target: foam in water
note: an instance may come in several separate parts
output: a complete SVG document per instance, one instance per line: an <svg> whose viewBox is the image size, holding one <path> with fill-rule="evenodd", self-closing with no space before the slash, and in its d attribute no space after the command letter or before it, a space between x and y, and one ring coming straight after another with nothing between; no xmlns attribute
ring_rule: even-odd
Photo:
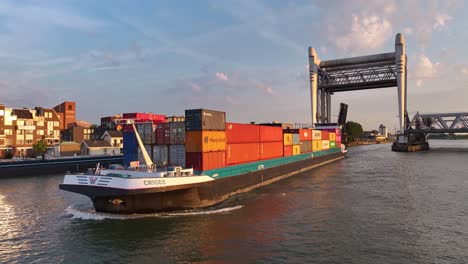
<svg viewBox="0 0 468 264"><path fill-rule="evenodd" d="M239 209L243 207L243 205L236 206L218 209L210 210L193 211L193 210L184 211L169 213L164 213L142 214L122 215L103 213L92 211L85 211L79 210L70 206L65 210L67 215L71 215L73 219L91 220L95 220L118 219L116 220L134 219L152 217L178 217L182 216L205 215L212 214L223 213Z"/></svg>

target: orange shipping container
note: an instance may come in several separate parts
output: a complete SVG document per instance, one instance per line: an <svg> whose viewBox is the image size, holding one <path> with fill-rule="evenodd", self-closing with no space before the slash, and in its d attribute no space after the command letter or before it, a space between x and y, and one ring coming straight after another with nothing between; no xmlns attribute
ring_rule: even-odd
<svg viewBox="0 0 468 264"><path fill-rule="evenodd" d="M299 150L301 150L301 146L299 145L293 145L293 155L298 155L302 152Z"/></svg>
<svg viewBox="0 0 468 264"><path fill-rule="evenodd" d="M226 131L186 131L186 152L201 152L220 151L224 151L226 148Z"/></svg>
<svg viewBox="0 0 468 264"><path fill-rule="evenodd" d="M300 141L311 141L312 139L312 129L299 129Z"/></svg>
<svg viewBox="0 0 468 264"><path fill-rule="evenodd" d="M238 144L226 144L226 165L232 165L245 163L257 161L260 159L260 143L242 143Z"/></svg>
<svg viewBox="0 0 468 264"><path fill-rule="evenodd" d="M260 142L283 142L283 130L281 127L267 126L260 126Z"/></svg>
<svg viewBox="0 0 468 264"><path fill-rule="evenodd" d="M281 142L267 142L261 143L260 150L260 159L262 160L275 158L282 157L283 155L283 142L279 141Z"/></svg>
<svg viewBox="0 0 468 264"><path fill-rule="evenodd" d="M316 140L312 141L312 151L314 152L323 150L322 149L322 144L321 140Z"/></svg>
<svg viewBox="0 0 468 264"><path fill-rule="evenodd" d="M225 151L218 151L214 152L186 152L186 167L193 167L194 170L203 171L219 168L225 167L226 163L225 162Z"/></svg>
<svg viewBox="0 0 468 264"><path fill-rule="evenodd" d="M327 131L321 131L321 139L324 140L329 140L329 132Z"/></svg>
<svg viewBox="0 0 468 264"><path fill-rule="evenodd" d="M283 156L285 157L290 156L292 156L293 152L293 146L291 145L286 145L288 146L284 146Z"/></svg>
<svg viewBox="0 0 468 264"><path fill-rule="evenodd" d="M336 140L336 134L333 132L329 132L329 140L334 141Z"/></svg>
<svg viewBox="0 0 468 264"><path fill-rule="evenodd" d="M284 146L292 146L293 144L292 134L290 133L284 133L283 138L284 139L283 142Z"/></svg>
<svg viewBox="0 0 468 264"><path fill-rule="evenodd" d="M312 140L319 140L323 139L321 137L321 131L319 130L312 130Z"/></svg>
<svg viewBox="0 0 468 264"><path fill-rule="evenodd" d="M258 143L260 140L260 126L256 125L248 124L230 123L226 123L226 135L227 143Z"/></svg>

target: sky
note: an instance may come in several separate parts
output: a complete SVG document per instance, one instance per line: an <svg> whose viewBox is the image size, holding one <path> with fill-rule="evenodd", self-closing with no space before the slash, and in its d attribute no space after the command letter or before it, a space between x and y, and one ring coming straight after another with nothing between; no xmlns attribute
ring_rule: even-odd
<svg viewBox="0 0 468 264"><path fill-rule="evenodd" d="M335 1L242 0L238 1L93 1L89 0L61 1L25 1L1 0L0 5L0 102L9 107L52 107L64 101L76 101L78 119L98 123L100 117L127 112L149 112L170 115L182 115L185 109L202 108L226 111L228 122L262 122L277 121L295 123L310 123L310 95L308 69L308 46L315 47L321 60L326 60L394 51L395 34L402 32L407 42L408 70L408 114L444 112L468 112L468 53L466 47L468 40L468 2L448 0L370 1L365 0ZM337 93L332 98L332 116L336 119L340 101L348 104L348 119L362 124L365 130L377 129L383 123L392 133L398 123L397 88L373 90Z"/></svg>

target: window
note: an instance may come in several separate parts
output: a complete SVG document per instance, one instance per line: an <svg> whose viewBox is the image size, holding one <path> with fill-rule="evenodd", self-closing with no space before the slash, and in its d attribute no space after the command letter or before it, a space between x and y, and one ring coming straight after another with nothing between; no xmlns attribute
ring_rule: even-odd
<svg viewBox="0 0 468 264"><path fill-rule="evenodd" d="M17 130L17 135L23 135L23 130Z"/></svg>
<svg viewBox="0 0 468 264"><path fill-rule="evenodd" d="M5 135L13 135L13 133L12 129L5 129L4 132L5 130Z"/></svg>
<svg viewBox="0 0 468 264"><path fill-rule="evenodd" d="M29 139L27 139L26 142L26 144L30 145L33 144L33 140Z"/></svg>
<svg viewBox="0 0 468 264"><path fill-rule="evenodd" d="M24 124L24 120L17 120L17 125L20 126L24 126L25 122Z"/></svg>
<svg viewBox="0 0 468 264"><path fill-rule="evenodd" d="M26 123L27 126L33 126L34 125L34 121L32 120L27 120Z"/></svg>
<svg viewBox="0 0 468 264"><path fill-rule="evenodd" d="M17 145L23 145L24 142L23 139L17 139L16 142Z"/></svg>
<svg viewBox="0 0 468 264"><path fill-rule="evenodd" d="M4 109L0 110L0 116L4 116L4 110L2 110Z"/></svg>
<svg viewBox="0 0 468 264"><path fill-rule="evenodd" d="M73 106L72 105L68 105L68 110L73 110Z"/></svg>
<svg viewBox="0 0 468 264"><path fill-rule="evenodd" d="M37 130L37 135L44 135L44 130Z"/></svg>
<svg viewBox="0 0 468 264"><path fill-rule="evenodd" d="M32 130L26 130L25 133L27 135L33 135L34 133L34 131Z"/></svg>
<svg viewBox="0 0 468 264"><path fill-rule="evenodd" d="M120 141L121 145L123 143L123 139L121 139Z"/></svg>
<svg viewBox="0 0 468 264"><path fill-rule="evenodd" d="M37 121L37 126L44 126L44 122L42 119L41 121Z"/></svg>
<svg viewBox="0 0 468 264"><path fill-rule="evenodd" d="M58 121L54 121L54 126L57 127L59 126L59 122Z"/></svg>

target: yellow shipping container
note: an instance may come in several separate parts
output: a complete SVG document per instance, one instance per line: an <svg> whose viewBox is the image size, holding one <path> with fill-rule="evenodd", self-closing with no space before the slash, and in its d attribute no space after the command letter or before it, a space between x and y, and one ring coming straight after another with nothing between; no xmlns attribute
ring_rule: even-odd
<svg viewBox="0 0 468 264"><path fill-rule="evenodd" d="M336 134L331 132L329 134L329 140L331 141L335 141L336 139Z"/></svg>
<svg viewBox="0 0 468 264"><path fill-rule="evenodd" d="M224 151L226 148L226 135L225 131L186 131L186 138L185 136L186 142L186 152L203 152L220 151Z"/></svg>
<svg viewBox="0 0 468 264"><path fill-rule="evenodd" d="M319 140L323 139L321 137L321 131L319 130L312 130L312 140Z"/></svg>
<svg viewBox="0 0 468 264"><path fill-rule="evenodd" d="M288 146L293 145L292 133L284 133L284 137L283 135L284 141L284 146Z"/></svg>
<svg viewBox="0 0 468 264"><path fill-rule="evenodd" d="M313 140L312 143L312 151L314 152L323 150L322 149L322 144L321 140Z"/></svg>
<svg viewBox="0 0 468 264"><path fill-rule="evenodd" d="M301 154L301 146L299 145L293 145L293 155L297 155Z"/></svg>

